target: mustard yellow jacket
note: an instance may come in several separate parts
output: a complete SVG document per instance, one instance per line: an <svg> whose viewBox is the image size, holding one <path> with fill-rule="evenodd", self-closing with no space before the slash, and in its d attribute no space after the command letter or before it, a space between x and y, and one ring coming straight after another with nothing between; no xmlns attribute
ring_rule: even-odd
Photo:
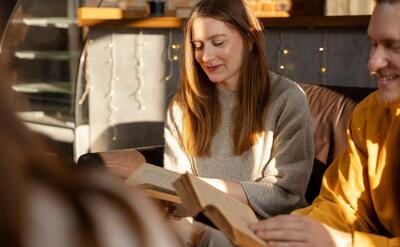
<svg viewBox="0 0 400 247"><path fill-rule="evenodd" d="M330 166L324 176L320 194L309 207L298 210L292 213L307 215L337 229L353 233L353 246L400 246L400 112L400 108L387 108L379 102L377 92L369 96L355 108L347 129L348 147Z"/></svg>

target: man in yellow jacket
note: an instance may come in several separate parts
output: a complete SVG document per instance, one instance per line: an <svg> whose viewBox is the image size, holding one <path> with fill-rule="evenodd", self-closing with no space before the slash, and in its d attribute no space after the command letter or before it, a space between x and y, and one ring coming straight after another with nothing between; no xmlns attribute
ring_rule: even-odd
<svg viewBox="0 0 400 247"><path fill-rule="evenodd" d="M348 146L344 152L329 168L325 174L320 194L311 206L296 211L291 215L284 215L265 220L250 226L253 231L267 242L270 247L283 246L400 246L400 68L400 0L377 0L377 4L370 21L368 32L372 46L368 66L371 72L376 73L379 90L369 96L357 106L351 118L347 132Z"/></svg>

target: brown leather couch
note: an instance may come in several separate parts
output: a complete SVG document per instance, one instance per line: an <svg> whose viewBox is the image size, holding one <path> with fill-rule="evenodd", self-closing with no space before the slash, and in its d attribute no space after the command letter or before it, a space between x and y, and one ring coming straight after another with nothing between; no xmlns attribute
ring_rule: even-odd
<svg viewBox="0 0 400 247"><path fill-rule="evenodd" d="M327 87L301 83L301 85L307 96L312 117L313 123L313 128L315 151L313 169L306 193L306 199L310 204L319 193L323 175L326 169L339 154L343 151L347 144L346 137L346 130L347 124L355 106L359 102L376 89L369 88L343 87Z"/></svg>
<svg viewBox="0 0 400 247"><path fill-rule="evenodd" d="M342 152L346 145L346 127L350 116L356 104L374 90L370 88L340 87L329 87L300 83L307 96L313 120L313 127L315 150L315 157L313 170L307 190L306 198L309 203L318 195L320 188L323 174L330 163ZM149 163L160 166L163 166L163 145L156 146L118 150L112 151L86 154L81 156L78 161L78 166L83 167L102 167L106 169L110 172L124 178L128 176L133 170L145 160Z"/></svg>

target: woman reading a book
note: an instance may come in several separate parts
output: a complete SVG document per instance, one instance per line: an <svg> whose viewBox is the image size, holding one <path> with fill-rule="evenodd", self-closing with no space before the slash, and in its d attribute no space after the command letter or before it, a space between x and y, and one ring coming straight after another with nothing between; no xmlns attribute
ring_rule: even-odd
<svg viewBox="0 0 400 247"><path fill-rule="evenodd" d="M304 197L313 162L313 139L311 118L306 97L303 91L293 82L268 70L264 45L264 34L260 23L252 14L244 0L203 0L196 5L187 22L184 33L184 56L182 62L180 84L177 92L169 106L165 128L165 144L164 166L170 170L193 173L219 189L250 205L259 216L265 218L285 213L306 205Z"/></svg>

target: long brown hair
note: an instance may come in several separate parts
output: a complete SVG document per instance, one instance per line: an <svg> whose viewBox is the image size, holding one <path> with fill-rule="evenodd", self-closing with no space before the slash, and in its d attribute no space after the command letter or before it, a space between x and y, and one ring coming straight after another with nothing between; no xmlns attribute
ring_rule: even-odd
<svg viewBox="0 0 400 247"><path fill-rule="evenodd" d="M252 14L244 0L203 0L196 5L186 24L184 32L184 55L182 63L180 84L175 99L183 111L183 124L182 143L187 153L193 156L209 155L212 139L220 125L220 105L215 84L210 81L200 66L195 60L193 48L191 41L193 21L199 17L210 17L228 23L239 32L243 41L244 53L242 64L238 94L238 103L233 116L233 135L234 153L240 155L256 143L256 135L261 131L264 111L267 104L269 84L267 62L265 54L265 45L263 29L257 18Z"/></svg>

